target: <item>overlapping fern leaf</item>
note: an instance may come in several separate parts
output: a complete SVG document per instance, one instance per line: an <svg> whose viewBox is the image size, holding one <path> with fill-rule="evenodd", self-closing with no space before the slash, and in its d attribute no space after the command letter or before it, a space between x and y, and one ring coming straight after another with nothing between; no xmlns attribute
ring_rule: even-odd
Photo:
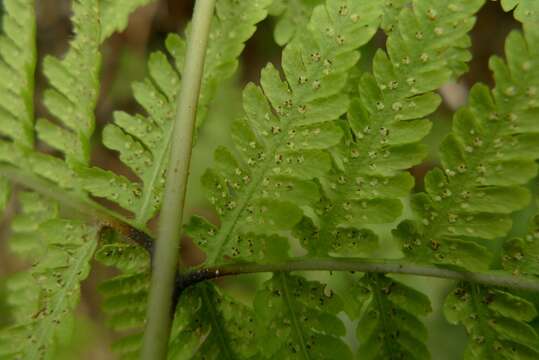
<svg viewBox="0 0 539 360"><path fill-rule="evenodd" d="M281 0L274 0L270 9L270 14L277 17L274 32L274 38L276 43L281 46L285 45L293 39L296 33L307 27L313 9L317 6L323 4L323 0L291 0L287 1Z"/></svg>
<svg viewBox="0 0 539 360"><path fill-rule="evenodd" d="M339 297L324 285L315 281L309 281L302 277L283 273L275 273L263 286L257 293L254 303L254 308L256 315L256 326L258 342L263 358L278 359L353 359L352 353L348 346L341 338L346 334L344 324L336 315L343 310L343 304Z"/></svg>
<svg viewBox="0 0 539 360"><path fill-rule="evenodd" d="M124 30L127 27L129 15L139 8L154 1L152 0L100 0L99 4L101 16L100 22L102 26L101 29L101 41L105 40L115 32Z"/></svg>
<svg viewBox="0 0 539 360"><path fill-rule="evenodd" d="M360 281L361 288L360 293L361 299L356 299L362 303L362 311L357 330L357 336L360 346L358 356L362 359L430 359L430 355L426 346L427 334L427 329L420 320L418 316L426 316L431 310L430 302L427 296L387 276L376 274L365 274Z"/></svg>
<svg viewBox="0 0 539 360"><path fill-rule="evenodd" d="M506 11L514 10L514 17L521 22L526 23L532 22L539 23L539 8L537 2L533 0L501 0L502 7Z"/></svg>
<svg viewBox="0 0 539 360"><path fill-rule="evenodd" d="M124 333L125 336L113 345L113 349L122 359L130 359L137 358L141 343L146 314L147 299L150 282L150 263L148 254L142 249L134 245L124 244L116 242L110 242L103 245L97 252L95 257L99 261L108 266L114 267L121 271L120 275L101 283L99 290L103 297L103 310L107 317L107 325L112 329L120 333Z"/></svg>
<svg viewBox="0 0 539 360"><path fill-rule="evenodd" d="M187 290L182 296L182 302L177 310L169 347L169 359L183 358L188 359L259 359L263 356L256 341L258 337L255 331L255 314L252 309L223 293L214 284L200 284Z"/></svg>
<svg viewBox="0 0 539 360"><path fill-rule="evenodd" d="M55 121L40 119L36 125L38 135L41 140L64 154L65 160L46 154L35 151L32 146L21 147L16 139L0 141L0 161L9 163L26 171L33 172L50 180L65 188L78 189L79 185L71 168L75 164L87 164L90 156L90 138L95 128L94 112L97 99L99 82L98 77L100 58L98 47L100 43L99 16L97 0L89 1L74 0L72 4L75 36L70 45L70 49L62 60L49 56L45 58L43 66L44 72L49 81L50 88L45 91L44 102ZM35 60L28 60L25 66L26 76L20 80L25 89L19 101L24 101L25 106L18 105L20 116L29 116L29 119L17 120L15 124L24 125L27 133L33 135L33 111L32 102L33 80L32 65ZM26 54L20 57L31 59L35 57L35 44L28 41L23 43ZM34 11L28 8L20 18L25 19ZM6 63L16 62L20 59L16 56L10 59L6 59ZM4 131L14 131L9 124ZM35 24L27 24L31 32ZM28 3L26 7L33 7L33 3ZM18 83L13 89L18 89ZM3 98L9 100L9 95Z"/></svg>
<svg viewBox="0 0 539 360"><path fill-rule="evenodd" d="M0 358L5 359L53 359L56 347L60 344L69 343L74 321L74 312L80 297L80 284L89 273L91 260L96 246L97 228L78 221L59 218L57 205L35 193L27 192L18 195L23 210L14 220L12 226L13 234L10 244L11 250L32 262L32 267L25 272L18 273L8 280L9 302L12 308L14 324L0 331Z"/></svg>
<svg viewBox="0 0 539 360"><path fill-rule="evenodd" d="M539 155L539 128L536 120L539 113L536 88L539 84L538 59L538 26L525 26L525 35L513 31L509 36L506 43L507 65L497 58L493 58L490 63L497 84L492 93L483 85L476 85L471 92L468 106L455 115L452 133L441 146L442 168L431 171L425 178L426 192L413 197L413 206L423 220L419 222L406 221L401 224L395 233L402 241L405 254L414 260L470 269L483 269L488 267L491 256L482 242L506 235L511 227L510 213L526 206L530 200L530 194L523 186L536 175L537 169L535 162Z"/></svg>
<svg viewBox="0 0 539 360"><path fill-rule="evenodd" d="M366 43L376 31L382 7L376 2L353 2L329 1L314 10L308 31L297 37L284 49L282 64L286 80L281 79L279 72L270 64L261 73L261 88L250 83L244 91L244 106L246 117L235 123L232 133L238 151L242 155L237 156L223 147L216 151L216 168L207 171L202 180L221 220L221 226L217 229L200 219L195 219L196 224L188 227L193 236L196 242L207 251L207 264L214 264L227 255L239 258L243 256L238 245L245 238L255 238L258 243L266 242L268 237L294 227L303 216L302 206L318 199L317 186L309 180L323 175L330 167L330 158L324 150L337 144L342 136L342 131L334 121L346 112L349 103L346 95L341 93L347 79L347 72L358 60L357 48ZM205 230L205 237L196 236Z"/></svg>
<svg viewBox="0 0 539 360"><path fill-rule="evenodd" d="M250 359L258 353L255 342L255 330L254 315L251 309L221 292L216 286L209 284L201 284L188 289L182 294L180 304L176 310L169 348L169 358L204 359ZM123 359L133 359L138 357L142 341L142 334L145 322L148 290L150 278L148 254L138 247L115 242L104 245L96 254L96 258L104 264L118 268L122 274L101 284L100 291L104 298L103 309L107 317L107 323L114 330L125 335L113 345L113 351Z"/></svg>
<svg viewBox="0 0 539 360"><path fill-rule="evenodd" d="M351 133L334 151L336 159L335 165L328 176L321 179L325 195L315 209L318 219L314 222L306 217L296 230L303 244L311 253L321 255L331 253L356 253L371 249L376 243L376 235L361 226L394 221L400 214L402 207L399 198L408 194L414 182L410 174L403 170L419 163L425 157L425 147L417 143L430 131L430 122L423 118L436 110L440 102L439 96L432 93L446 82L466 69L466 62L471 57L466 47L470 44L467 33L474 24L474 14L484 1L455 1L448 7L445 1L418 0L401 12L387 40L387 54L380 49L374 57L373 74L362 75L359 88L359 98L353 100L348 117Z"/></svg>
<svg viewBox="0 0 539 360"><path fill-rule="evenodd" d="M500 289L490 288L468 283L462 283L449 294L444 305L444 313L449 322L456 324L460 323L465 327L470 339L464 355L464 359L537 359L539 355L539 335L528 322L537 317L536 307L530 301L506 291Z"/></svg>
<svg viewBox="0 0 539 360"><path fill-rule="evenodd" d="M146 110L147 116L129 114L122 112L115 113L115 122L105 127L102 140L107 147L120 153L120 159L131 168L140 181L133 182L122 176L97 168L80 167L76 170L84 188L96 196L106 198L117 203L134 214L134 225L144 228L149 219L153 217L159 208L164 184L164 173L167 161L173 122L177 105L176 98L179 91L185 53L185 42L180 36L173 34L167 38L166 46L174 61L172 65L164 53L158 52L151 54L148 65L149 76L145 81L134 85L134 95L137 100ZM256 23L265 18L270 0L261 0L242 2L231 0L219 0L212 24L197 118L200 126L219 82L232 75L237 66L238 58L244 43L254 32Z"/></svg>
<svg viewBox="0 0 539 360"><path fill-rule="evenodd" d="M0 37L0 83L0 134L9 138L19 146L29 148L33 146L34 141L33 128L34 124L33 103L34 74L36 61L35 46L35 26L34 1L28 0L8 0L3 2L5 10L2 20L2 27L3 33Z"/></svg>
<svg viewBox="0 0 539 360"><path fill-rule="evenodd" d="M539 276L539 215L534 218L534 219L526 236L522 238L518 238L508 239L504 242L503 247L502 265L505 270L509 271L515 275L532 275Z"/></svg>
<svg viewBox="0 0 539 360"><path fill-rule="evenodd" d="M99 28L97 2L85 1L75 1L73 5L76 36L71 43L70 51L62 61L49 57L44 62L44 70L52 88L45 93L45 103L58 122L40 120L37 126L39 137L50 145L63 152L67 161L35 151L33 102L35 59L35 34L34 1L5 1L7 11L2 23L5 34L1 40L1 55L0 70L3 79L0 110L2 138L0 142L0 161L8 163L25 171L37 173L69 188L77 188L68 163L87 162L89 158L89 139L93 130L93 113L97 95L99 62L98 45ZM12 225L13 234L9 244L12 251L28 259L32 264L31 268L18 274L8 283L13 290L10 301L14 308L14 324L3 331L0 348L1 358L32 359L53 358L56 346L69 340L74 319L73 312L80 297L79 291L80 283L87 275L96 244L97 228L78 221L59 218L56 204L33 193L22 193L19 197L22 207L22 213L16 217Z"/></svg>

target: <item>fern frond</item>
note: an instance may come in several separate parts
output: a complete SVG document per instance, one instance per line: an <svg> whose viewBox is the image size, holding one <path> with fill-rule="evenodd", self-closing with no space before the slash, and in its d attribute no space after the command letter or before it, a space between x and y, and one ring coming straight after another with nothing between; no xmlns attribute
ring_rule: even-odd
<svg viewBox="0 0 539 360"><path fill-rule="evenodd" d="M97 168L78 167L77 173L82 179L83 187L96 196L106 198L117 203L134 214L134 224L143 228L159 209L164 183L164 173L168 157L173 121L176 111L177 92L179 91L185 52L185 42L179 35L171 35L167 38L166 46L174 61L172 65L165 54L158 52L151 55L148 63L149 78L142 82L134 85L134 96L145 109L149 116L131 115L121 112L115 113L115 123L106 126L103 135L103 142L108 148L119 152L121 160L134 171L141 182L132 182L122 176ZM220 0L217 4L216 14L213 19L204 70L204 76L199 104L197 122L200 126L219 82L232 75L238 64L238 57L243 49L244 43L254 32L256 23L264 19L267 13L266 9L269 5L270 0L261 0L242 2L231 0Z"/></svg>
<svg viewBox="0 0 539 360"><path fill-rule="evenodd" d="M35 34L36 30L34 8L34 0L7 0L3 2L5 11L2 20L2 27L3 33L0 37L0 86L0 135L8 136L14 143L27 148L33 147L34 139L33 129L34 125L33 101L34 76L36 61L36 53Z"/></svg>
<svg viewBox="0 0 539 360"><path fill-rule="evenodd" d="M414 2L411 0L385 0L384 15L381 25L381 28L388 34L392 32L395 27L398 23L399 16L402 10L406 6L410 6Z"/></svg>
<svg viewBox="0 0 539 360"><path fill-rule="evenodd" d="M525 23L532 22L539 23L539 5L536 1L532 0L501 0L502 7L505 11L509 11L514 10L514 17L521 22Z"/></svg>
<svg viewBox="0 0 539 360"><path fill-rule="evenodd" d="M426 316L431 310L430 302L427 296L403 284L383 275L375 274L366 274L360 281L363 289L362 293L363 313L359 321L357 335L360 344L359 353L360 359L431 359L426 345L427 335L427 329L420 320L418 316Z"/></svg>
<svg viewBox="0 0 539 360"><path fill-rule="evenodd" d="M182 301L177 309L175 321L173 325L171 340L169 347L169 359L185 358L196 359L258 359L261 355L255 341L255 315L251 309L219 291L217 287L211 284L200 284L187 290L182 296Z"/></svg>
<svg viewBox="0 0 539 360"><path fill-rule="evenodd" d="M201 284L188 289L182 294L180 303L176 311L169 348L169 358L198 358L211 359L215 358L244 359L249 358L258 352L254 341L254 323L252 310L223 294L212 284ZM122 359L138 358L145 321L150 272L148 255L139 247L123 244L105 244L96 254L96 258L106 265L115 267L121 270L122 274L101 284L100 291L104 298L103 309L107 316L107 323L114 330L126 335L112 345L114 350Z"/></svg>
<svg viewBox="0 0 539 360"><path fill-rule="evenodd" d="M298 37L284 49L282 64L286 80L282 80L274 66L268 65L261 73L261 88L250 83L244 91L244 109L247 116L234 124L232 134L237 150L242 154L238 157L225 148L218 148L215 157L217 168L208 170L203 177L202 182L221 219L221 227L207 238L207 264L213 264L224 256L238 251L237 243L245 234L254 233L270 236L280 231L292 229L302 218L304 212L300 207L318 199L317 187L309 180L323 175L330 168L330 158L324 150L337 144L342 136L342 130L333 122L346 112L349 103L346 95L340 93L346 83L348 70L356 63L358 56L357 49L368 41L377 29L381 6L377 3L328 1L325 5L315 8L308 31ZM235 258L241 258L243 254L236 254Z"/></svg>
<svg viewBox="0 0 539 360"><path fill-rule="evenodd" d="M309 20L313 10L316 6L323 4L323 0L291 0L287 1L283 0L274 0L270 10L270 15L277 17L277 19L274 31L274 37L275 41L278 45L283 46L290 42L298 32L303 30L308 26Z"/></svg>
<svg viewBox="0 0 539 360"><path fill-rule="evenodd" d="M312 10L317 6L323 4L323 0L293 0L289 1L279 0L275 0L272 5L269 11L271 15L277 17L274 33L274 37L275 41L278 45L283 46L290 42L298 32L307 27ZM412 0L384 0L382 23L381 21L381 27L385 32L390 33L393 29L398 20L398 17L403 7L411 4Z"/></svg>
<svg viewBox="0 0 539 360"><path fill-rule="evenodd" d="M54 349L60 343L66 343L71 336L74 317L73 312L80 298L80 284L88 275L91 261L96 246L97 228L86 225L80 221L60 219L51 207L51 202L33 193L24 193L20 198L22 205L22 214L15 219L13 227L15 233L11 248L19 253L26 254L33 262L31 269L24 273L17 274L7 285L11 290L9 301L14 309L16 323L0 332L0 357L7 359L54 359Z"/></svg>
<svg viewBox="0 0 539 360"><path fill-rule="evenodd" d="M21 147L16 140L12 141L0 140L0 160L40 175L56 183L62 188L77 189L79 185L70 166L75 163L88 163L90 154L90 138L94 129L94 113L99 84L98 77L100 59L99 48L99 18L97 0L86 1L77 0L73 2L73 21L76 35L66 56L61 60L50 56L45 58L43 66L45 74L49 80L50 88L45 91L44 103L58 122L42 119L38 121L36 126L40 139L64 153L67 162L59 158L35 151L32 146ZM20 114L29 114L27 130L32 135L33 112L31 100L33 96L33 60L27 60L25 77L19 80L26 92L19 98L28 104L26 108L19 108ZM20 55L24 59L35 59L35 45L23 43L28 54ZM22 19L33 18L33 3L30 3L20 17ZM26 24L31 35L35 24Z"/></svg>
<svg viewBox="0 0 539 360"><path fill-rule="evenodd" d="M539 109L535 88L539 85L539 49L537 40L539 33L534 28L526 27L525 37L517 32L510 33L506 43L507 65L497 58L493 58L490 63L497 84L492 96L486 86L478 85L471 90L468 106L457 113L454 119L452 134L443 143L441 149L442 169L436 169L427 174L425 181L426 192L413 197L413 205L424 223L406 221L394 232L402 241L404 250L407 256L417 261L425 261L471 269L483 269L489 266L490 255L480 241L505 236L511 227L510 213L526 206L530 200L530 193L523 187L537 172L535 161L539 156L539 128L536 120Z"/></svg>
<svg viewBox="0 0 539 360"><path fill-rule="evenodd" d="M470 338L464 357L466 359L537 359L539 355L539 334L527 323L537 317L537 312L533 304L525 299L505 291L471 284L462 284L448 296L444 305L444 313L449 322L464 325Z"/></svg>
<svg viewBox="0 0 539 360"><path fill-rule="evenodd" d="M343 323L336 315L343 310L342 301L329 289L319 282L308 281L302 277L283 273L275 273L272 278L263 284L263 288L259 289L255 297L254 306L256 317L257 340L265 358L278 359L331 359L353 359L352 352L340 337L345 336L345 329Z"/></svg>
<svg viewBox="0 0 539 360"><path fill-rule="evenodd" d="M96 252L95 259L108 266L115 267L120 270L122 274L100 284L99 290L103 297L103 303L102 308L107 317L107 323L110 328L119 332L129 332L112 346L114 350L122 359L131 359L136 358L139 350L146 314L147 299L150 282L150 263L148 254L142 249L133 245L118 243L109 243L104 245Z"/></svg>
<svg viewBox="0 0 539 360"><path fill-rule="evenodd" d="M104 41L115 32L122 31L127 27L129 15L139 8L153 2L153 0L124 0L120 1L116 0L100 0L99 4L101 16L100 22L101 24L101 41Z"/></svg>
<svg viewBox="0 0 539 360"><path fill-rule="evenodd" d="M346 254L370 250L376 243L376 236L369 230L361 229L363 225L393 222L401 213L402 206L399 198L407 195L414 184L413 177L403 170L419 163L426 154L425 147L417 143L430 131L431 123L423 118L436 110L440 102L439 96L433 92L453 77L459 75L466 67L466 62L470 57L467 47L470 41L467 33L474 24L474 13L482 6L483 0L469 0L452 1L452 7L448 7L446 1L416 0L411 8L405 7L401 12L387 40L387 54L381 50L376 53L373 63L374 75L366 74L362 76L359 87L359 98L353 101L349 111L348 120L353 133L333 152L338 159L330 174L321 180L324 190L323 200L315 207L319 225L315 226L312 221L305 219L297 230L303 246L313 254L325 256L328 252Z"/></svg>
<svg viewBox="0 0 539 360"><path fill-rule="evenodd" d="M83 1L79 0L72 1L73 13L72 21L74 26L75 38L71 43L69 51L62 60L50 56L45 58L43 68L44 73L48 79L51 87L44 93L44 102L50 112L63 125L60 126L48 120L40 119L36 125L40 138L47 143L65 154L68 161L76 161L82 163L88 163L90 155L90 139L95 127L95 120L94 111L98 96L99 82L99 72L101 57L99 50L100 40L100 29L98 0Z"/></svg>
<svg viewBox="0 0 539 360"><path fill-rule="evenodd" d="M504 269L510 271L515 275L532 275L539 276L539 216L536 216L533 221L528 234L523 238L508 239L504 242L503 247L502 265Z"/></svg>

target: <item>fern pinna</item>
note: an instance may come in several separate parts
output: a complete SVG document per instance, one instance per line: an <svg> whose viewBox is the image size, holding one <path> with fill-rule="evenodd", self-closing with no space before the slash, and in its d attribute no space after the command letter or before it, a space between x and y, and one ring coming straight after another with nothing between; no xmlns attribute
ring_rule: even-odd
<svg viewBox="0 0 539 360"><path fill-rule="evenodd" d="M243 88L243 114L231 126L231 146L217 146L213 165L200 180L217 218L196 216L176 224L206 255L201 265L177 270L173 301L174 309L161 309L174 320L163 338L149 341L164 343L170 359L427 359L435 357L425 316L442 311L448 323L463 326L469 339L462 356L466 359L539 359L537 312L539 242L537 219L525 235L512 222L516 211L534 212L539 137L537 89L539 85L539 4L530 0L501 0L501 6L523 26L506 37L505 60L494 56L489 63L495 82L493 90L479 83L471 88L468 103L455 113L452 130L440 147L440 165L426 173L423 191L411 192L417 182L408 169L422 163L427 153L423 139L431 132L431 117L443 101L435 91L468 71L470 32L485 0L330 0L256 1L217 0L211 18L199 96L194 137L204 127L219 87L236 72L244 45L269 14L275 18L274 41L283 48L280 63L263 67L258 84L250 83ZM36 120L34 100L37 57L35 1L5 0L0 48L0 207L10 219L10 250L30 266L5 278L8 326L0 328L0 357L8 359L54 359L72 339L81 285L90 273L93 258L120 273L98 285L107 326L121 335L112 346L119 357L129 359L146 356L148 325L154 319L147 300L154 287L156 241L151 233L165 195L166 173L175 139L173 135L181 84L189 83L194 75L185 71L198 23L186 26L185 37L169 33L161 50L148 55L147 77L131 87L142 113L114 112L114 120L99 131L95 121L104 43L113 33L127 28L129 14L153 1L71 0L73 35L64 57L45 56L42 68L47 81L42 101L48 112ZM395 274L421 275L457 280L441 305L416 289L412 280ZM129 175L98 167L92 161L97 127L102 142L133 172ZM218 277L267 272L250 283L246 296L210 280ZM403 258L390 257L384 243L401 247ZM329 276L314 276L307 271L336 271ZM376 48L382 38L386 47Z"/></svg>

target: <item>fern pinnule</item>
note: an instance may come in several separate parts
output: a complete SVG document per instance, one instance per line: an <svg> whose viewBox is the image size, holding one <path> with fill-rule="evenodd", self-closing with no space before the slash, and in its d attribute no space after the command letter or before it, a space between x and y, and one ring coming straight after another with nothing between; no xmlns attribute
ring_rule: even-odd
<svg viewBox="0 0 539 360"><path fill-rule="evenodd" d="M32 148L34 143L34 126L33 103L34 74L36 62L35 39L36 30L34 8L34 1L28 0L8 0L3 2L5 10L2 20L3 34L0 38L0 84L0 134L7 136L14 142L23 147Z"/></svg>
<svg viewBox="0 0 539 360"><path fill-rule="evenodd" d="M236 245L243 234L251 232L268 235L291 228L304 216L300 206L316 200L318 196L316 186L308 180L322 176L330 167L330 158L324 150L337 144L342 136L342 131L334 122L348 107L347 96L339 93L346 84L347 72L358 60L357 48L366 43L375 32L380 13L380 6L376 3L350 2L346 5L339 2L329 1L325 5L315 8L308 31L298 37L284 49L282 64L286 80L282 80L274 66L268 65L261 73L261 88L249 83L244 92L244 108L247 116L234 124L232 135L240 157L221 147L216 153L216 163L218 168L207 171L202 181L221 219L221 226L214 234L207 237L207 264L214 264L238 249Z"/></svg>
<svg viewBox="0 0 539 360"><path fill-rule="evenodd" d="M416 0L411 8L403 8L389 35L387 42L387 54L380 49L373 59L373 74L363 74L359 86L359 97L353 100L348 116L351 132L333 152L338 160L329 175L320 179L325 193L322 200L315 208L319 225L315 227L312 221L305 218L296 230L303 245L313 254L339 253L344 254L363 252L376 245L376 237L370 230L362 229L364 225L393 222L401 213L402 207L399 198L407 195L414 184L413 177L403 170L419 163L425 156L425 147L418 142L429 132L431 125L424 117L435 111L440 103L439 96L432 92L465 69L469 54L465 46L469 43L468 32L474 24L474 14L484 1L456 1L452 3L459 11L449 9L445 1Z"/></svg>
<svg viewBox="0 0 539 360"><path fill-rule="evenodd" d="M257 336L262 353L265 358L276 359L293 359L302 358L325 359L329 358L348 359L353 359L351 350L341 337L345 335L345 328L343 323L336 315L343 310L343 304L340 298L324 285L316 281L309 281L302 277L283 273L275 273L271 279L264 283L257 293L254 302Z"/></svg>
<svg viewBox="0 0 539 360"><path fill-rule="evenodd" d="M533 303L523 298L502 290L466 283L462 283L448 295L444 305L444 313L449 322L455 324L461 323L465 327L470 339L464 355L465 359L537 359L539 355L539 336L537 332L528 322L532 321L538 315Z"/></svg>
<svg viewBox="0 0 539 360"><path fill-rule="evenodd" d="M44 102L51 114L63 124L60 126L48 120L42 119L38 120L37 127L40 139L64 153L68 161L73 160L84 164L89 162L90 152L90 140L95 127L95 118L94 113L98 95L99 85L99 73L101 58L99 50L100 38L99 5L97 0L84 1L74 0L72 4L73 8L73 20L75 37L70 44L70 49L62 60L49 56L45 58L43 67L44 73L50 82L50 88L45 91Z"/></svg>
<svg viewBox="0 0 539 360"><path fill-rule="evenodd" d="M528 233L524 237L508 239L503 243L503 255L501 259L503 268L515 275L530 275L539 276L539 214L533 220Z"/></svg>
<svg viewBox="0 0 539 360"><path fill-rule="evenodd" d="M442 168L431 171L425 178L426 193L415 195L413 205L422 219L423 223L407 221L401 224L395 233L402 241L405 254L411 259L461 267L469 269L486 269L491 257L480 241L505 236L511 227L510 213L526 206L530 200L530 194L523 186L536 175L537 169L535 162L539 153L539 128L536 120L539 105L532 90L539 84L537 34L536 28L525 26L525 36L515 31L509 35L506 44L507 65L497 58L493 58L490 63L497 83L492 95L485 86L477 85L471 91L468 106L456 113L452 133L441 146Z"/></svg>
<svg viewBox="0 0 539 360"><path fill-rule="evenodd" d="M150 282L150 260L148 255L144 250L137 246L113 242L102 245L96 253L95 258L102 263L108 266L117 268L121 274L100 284L99 289L103 299L103 310L107 317L107 324L115 331L128 333L112 345L114 350L121 358L131 359L137 356L139 350L146 313L147 299Z"/></svg>
<svg viewBox="0 0 539 360"><path fill-rule="evenodd" d="M8 301L13 305L16 323L0 331L0 356L7 359L54 359L56 345L69 341L72 334L73 312L80 298L80 284L88 275L93 254L96 247L97 227L87 225L79 221L58 218L54 204L34 193L25 193L20 197L23 211L14 221L13 229L15 233L11 243L12 250L23 255L32 261L32 266L28 271L16 275L14 279L8 281L8 287L33 289L32 295L16 290Z"/></svg>
<svg viewBox="0 0 539 360"><path fill-rule="evenodd" d="M141 182L133 182L124 177L99 168L79 167L76 172L82 179L84 188L95 196L106 198L117 203L134 214L134 224L143 228L159 209L164 183L164 173L168 159L173 120L176 113L177 99L185 53L185 42L179 35L170 34L166 41L166 47L173 60L172 65L164 53L158 52L151 54L148 63L148 78L143 82L133 85L135 99L144 107L148 116L132 115L122 112L115 112L115 122L106 126L103 135L103 142L107 147L120 153L120 159L133 170ZM245 2L239 2L232 0L220 0L217 5L216 14L213 19L204 70L204 76L198 109L197 122L200 126L219 82L231 76L236 68L244 43L254 32L256 24L266 17L269 0L260 0ZM246 20L238 25L238 17Z"/></svg>
<svg viewBox="0 0 539 360"><path fill-rule="evenodd" d="M183 302L178 307L169 346L169 358L174 359L180 356L186 356L197 359L257 359L261 357L260 349L256 343L254 313L252 309L222 292L219 288L212 284L199 284L185 291L182 297Z"/></svg>
<svg viewBox="0 0 539 360"><path fill-rule="evenodd" d="M128 19L129 15L139 8L153 2L153 0L99 0L100 14L100 18L101 30L100 35L102 43L115 32L124 30L128 24Z"/></svg>
<svg viewBox="0 0 539 360"><path fill-rule="evenodd" d="M504 10L508 12L512 10L514 11L514 17L518 20L523 23L528 23L532 22L539 23L539 7L536 1L532 0L501 0L501 4Z"/></svg>
<svg viewBox="0 0 539 360"><path fill-rule="evenodd" d="M290 42L298 32L307 27L311 15L314 8L319 5L323 4L323 0L291 0L287 1L281 0L275 0L269 10L270 15L277 17L273 35L276 43L281 46L283 46Z"/></svg>
<svg viewBox="0 0 539 360"><path fill-rule="evenodd" d="M431 305L427 296L387 276L376 274L365 274L360 281L361 287L360 293L363 310L357 328L357 336L360 346L358 353L361 359L391 359L395 358L412 359L430 359L430 355L426 345L427 337L427 330L424 324L419 320L419 316L425 316L431 312Z"/></svg>

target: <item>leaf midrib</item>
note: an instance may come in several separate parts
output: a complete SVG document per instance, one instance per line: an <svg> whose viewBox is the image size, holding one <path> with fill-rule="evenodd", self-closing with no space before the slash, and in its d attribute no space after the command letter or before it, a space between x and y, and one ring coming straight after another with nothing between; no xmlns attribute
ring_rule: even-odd
<svg viewBox="0 0 539 360"><path fill-rule="evenodd" d="M52 341L46 341L51 339L54 340L54 328L51 332L50 329L61 325L59 324L53 324L53 320L59 312L60 314L64 305L70 297L75 296L75 294L71 295L69 294L78 282L78 274L77 274L84 265L84 260L90 258L97 245L95 241L88 240L88 242L82 245L78 258L74 266L69 267L70 271L68 280L62 290L58 292L54 296L57 300L52 307L53 309L43 320L37 321L38 326L34 333L37 333L36 339L28 349L29 352L25 354L25 358L30 359L38 359L40 350L43 346L46 350Z"/></svg>
<svg viewBox="0 0 539 360"><path fill-rule="evenodd" d="M287 283L286 274L281 272L277 275L279 278L279 282L281 287L283 291L283 297L284 303L287 308L291 318L291 323L297 338L299 340L302 357L306 360L310 360L311 358L307 350L306 344L302 329L297 318L295 311L292 305L292 301L290 297Z"/></svg>

